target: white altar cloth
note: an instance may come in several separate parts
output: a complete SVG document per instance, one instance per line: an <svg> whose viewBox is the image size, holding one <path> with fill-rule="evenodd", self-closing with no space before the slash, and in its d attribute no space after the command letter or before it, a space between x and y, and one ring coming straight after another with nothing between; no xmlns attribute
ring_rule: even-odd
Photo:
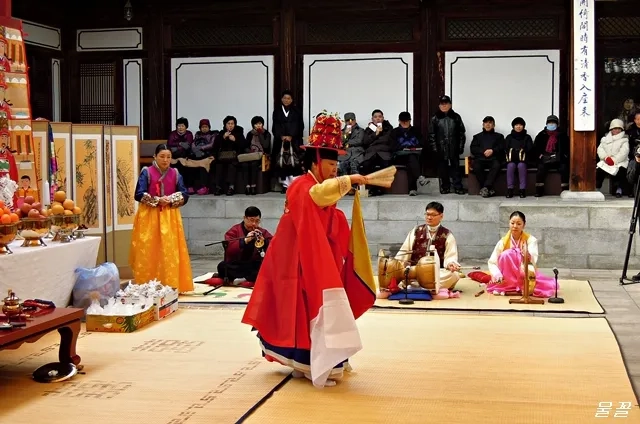
<svg viewBox="0 0 640 424"><path fill-rule="evenodd" d="M52 300L57 307L65 307L69 305L75 281L75 270L80 267L87 268L94 268L96 264L101 238L88 236L68 243L53 242L49 239L43 239L48 246L28 247L20 247L24 240L16 240L9 245L14 254L0 254L0 299L6 297L8 290L12 289L21 300L32 299Z"/></svg>

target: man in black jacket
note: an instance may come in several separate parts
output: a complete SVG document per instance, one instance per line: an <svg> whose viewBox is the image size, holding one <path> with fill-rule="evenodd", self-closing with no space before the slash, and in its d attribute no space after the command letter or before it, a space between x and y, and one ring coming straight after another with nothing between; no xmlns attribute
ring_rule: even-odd
<svg viewBox="0 0 640 424"><path fill-rule="evenodd" d="M504 156L504 146L505 142L502 134L495 132L495 119L491 116L486 116L483 120L483 131L475 135L472 140L470 147L470 152L474 159L473 164L473 172L476 176L481 187L480 194L483 198L491 197L496 194L493 189L493 185L499 173Z"/></svg>
<svg viewBox="0 0 640 424"><path fill-rule="evenodd" d="M450 194L452 182L456 194L465 194L462 184L462 177L459 163L460 155L464 152L464 148L466 140L466 131L461 116L451 109L451 98L445 95L440 97L439 105L439 109L431 119L429 127L429 143L432 151L437 154L438 168L438 174L440 182L440 190L441 194Z"/></svg>
<svg viewBox="0 0 640 424"><path fill-rule="evenodd" d="M634 116L634 120L630 127L626 132L629 140L629 159L633 160L638 147L640 147L640 111L637 111Z"/></svg>
<svg viewBox="0 0 640 424"><path fill-rule="evenodd" d="M372 119L365 130L364 135L364 142L365 152L361 166L361 174L366 175L373 172L377 169L382 169L388 167L392 158L393 147L393 143L390 137L391 132L393 129L392 125L385 119L382 111L377 109L372 112ZM372 185L369 189L369 196L382 195L382 190Z"/></svg>

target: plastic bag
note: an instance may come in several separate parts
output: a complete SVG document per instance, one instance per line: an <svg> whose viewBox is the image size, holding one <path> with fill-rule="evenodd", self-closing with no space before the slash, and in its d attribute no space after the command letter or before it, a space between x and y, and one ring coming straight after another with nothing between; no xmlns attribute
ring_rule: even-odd
<svg viewBox="0 0 640 424"><path fill-rule="evenodd" d="M86 309L92 304L91 293L96 292L100 297L100 304L105 306L109 298L115 297L120 287L120 278L117 266L113 263L106 262L95 268L77 268L75 272L76 278L76 282L73 291L73 307Z"/></svg>

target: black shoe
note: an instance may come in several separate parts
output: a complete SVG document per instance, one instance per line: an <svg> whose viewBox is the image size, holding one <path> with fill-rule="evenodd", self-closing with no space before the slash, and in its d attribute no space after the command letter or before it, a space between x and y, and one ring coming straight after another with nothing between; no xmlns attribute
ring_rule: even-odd
<svg viewBox="0 0 640 424"><path fill-rule="evenodd" d="M215 196L219 196L223 194L223 192L222 188L218 187L217 187L214 193Z"/></svg>
<svg viewBox="0 0 640 424"><path fill-rule="evenodd" d="M247 186L246 188L245 186L245 195L249 196L250 194L251 196L251 188Z"/></svg>
<svg viewBox="0 0 640 424"><path fill-rule="evenodd" d="M542 197L544 194L544 186L536 186L535 198L536 197Z"/></svg>
<svg viewBox="0 0 640 424"><path fill-rule="evenodd" d="M526 198L526 190L524 189L520 189L519 192L519 197L522 198Z"/></svg>
<svg viewBox="0 0 640 424"><path fill-rule="evenodd" d="M251 187L250 190L250 194L252 195L256 195L257 193L256 187Z"/></svg>
<svg viewBox="0 0 640 424"><path fill-rule="evenodd" d="M459 195L464 195L468 192L462 188L457 188L456 190L455 188L455 193Z"/></svg>
<svg viewBox="0 0 640 424"><path fill-rule="evenodd" d="M449 194L450 192L450 188L441 188L440 191L441 194Z"/></svg>
<svg viewBox="0 0 640 424"><path fill-rule="evenodd" d="M513 190L512 188L508 188L507 191L506 198L512 198L513 196Z"/></svg>
<svg viewBox="0 0 640 424"><path fill-rule="evenodd" d="M227 190L226 195L228 196L232 196L236 193L235 192L234 188L231 188L231 187Z"/></svg>
<svg viewBox="0 0 640 424"><path fill-rule="evenodd" d="M287 190L286 186L285 188L284 186L281 190L281 194L286 194Z"/></svg>

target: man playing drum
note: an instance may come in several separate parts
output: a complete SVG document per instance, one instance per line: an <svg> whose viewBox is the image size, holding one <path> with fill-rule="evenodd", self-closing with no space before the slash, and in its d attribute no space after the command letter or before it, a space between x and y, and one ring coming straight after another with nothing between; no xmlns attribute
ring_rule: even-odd
<svg viewBox="0 0 640 424"><path fill-rule="evenodd" d="M458 261L458 252L456 240L450 230L440 225L443 218L444 208L442 204L438 202L430 202L426 207L426 211L425 216L426 224L417 226L410 231L402 246L394 259L401 261L406 265L416 265L421 258L428 256L429 246L434 245L440 260L440 287L451 290L453 290L460 277L458 272L460 268Z"/></svg>

